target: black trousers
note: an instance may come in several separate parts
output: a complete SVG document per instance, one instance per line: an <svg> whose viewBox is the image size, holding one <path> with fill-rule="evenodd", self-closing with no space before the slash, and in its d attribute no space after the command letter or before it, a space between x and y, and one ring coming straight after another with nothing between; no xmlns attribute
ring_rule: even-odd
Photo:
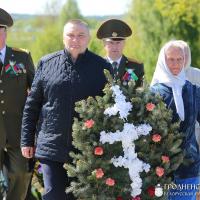
<svg viewBox="0 0 200 200"><path fill-rule="evenodd" d="M57 200L55 199L64 200L75 200L75 199L72 194L66 194L66 192L65 191L67 186L69 186L69 182L66 170L63 167L63 163L52 161L42 159L38 160L40 161L42 168L44 185L45 189L45 193L43 196L43 200Z"/></svg>
<svg viewBox="0 0 200 200"><path fill-rule="evenodd" d="M24 200L26 196L28 188L29 185L31 180L33 167L31 166L30 165L30 160L25 158L22 156L20 147L16 148L10 147L12 146L8 146L5 148L0 148L0 170L3 170L3 174L7 184L8 189L7 194L7 200Z"/></svg>

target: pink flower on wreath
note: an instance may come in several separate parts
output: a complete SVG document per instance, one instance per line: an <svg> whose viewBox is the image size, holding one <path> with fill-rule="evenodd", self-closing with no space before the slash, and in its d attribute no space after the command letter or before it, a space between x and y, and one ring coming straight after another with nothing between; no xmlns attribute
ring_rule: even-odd
<svg viewBox="0 0 200 200"><path fill-rule="evenodd" d="M164 163L168 163L169 161L169 157L164 155L162 156L161 157L161 158L163 162Z"/></svg>
<svg viewBox="0 0 200 200"><path fill-rule="evenodd" d="M88 128L92 128L95 122L91 119L89 120L88 120L83 124Z"/></svg>
<svg viewBox="0 0 200 200"><path fill-rule="evenodd" d="M164 174L164 168L160 167L156 167L156 172L157 176L162 177Z"/></svg>
<svg viewBox="0 0 200 200"><path fill-rule="evenodd" d="M101 154L102 156L104 152L102 147L98 146L99 147L95 147L94 152L94 154L100 156Z"/></svg>
<svg viewBox="0 0 200 200"><path fill-rule="evenodd" d="M153 134L152 136L152 140L157 143L158 142L162 141L161 140L161 135L159 134Z"/></svg>
<svg viewBox="0 0 200 200"><path fill-rule="evenodd" d="M99 168L95 170L96 174L96 178L99 179L100 179L104 176L104 172L103 172L102 168Z"/></svg>
<svg viewBox="0 0 200 200"><path fill-rule="evenodd" d="M114 186L115 184L115 180L111 178L107 178L106 181L106 185L110 186Z"/></svg>
<svg viewBox="0 0 200 200"><path fill-rule="evenodd" d="M154 107L155 109L155 104L151 103L147 103L146 106L147 111L153 111Z"/></svg>

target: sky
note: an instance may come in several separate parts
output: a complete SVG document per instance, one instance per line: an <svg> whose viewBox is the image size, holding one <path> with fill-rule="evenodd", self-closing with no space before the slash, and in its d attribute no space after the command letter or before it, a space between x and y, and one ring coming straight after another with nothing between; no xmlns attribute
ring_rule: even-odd
<svg viewBox="0 0 200 200"><path fill-rule="evenodd" d="M86 16L97 15L101 16L106 15L115 15L124 14L128 9L128 5L130 4L131 0L77 0L78 6L80 11L82 15ZM51 0L0 0L0 8L2 8L6 10L6 11L10 13L33 14L43 14L45 9L45 5ZM59 2L63 3L67 1L65 0L59 0Z"/></svg>

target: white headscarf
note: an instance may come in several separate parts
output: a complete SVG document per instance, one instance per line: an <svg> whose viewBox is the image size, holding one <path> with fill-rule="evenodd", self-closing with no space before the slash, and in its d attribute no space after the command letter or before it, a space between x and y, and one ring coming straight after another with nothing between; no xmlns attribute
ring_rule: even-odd
<svg viewBox="0 0 200 200"><path fill-rule="evenodd" d="M184 111L184 107L182 95L182 88L185 83L186 78L185 75L184 66L178 75L173 75L170 71L166 63L165 56L166 51L171 47L176 47L180 48L183 52L183 56L185 57L184 50L183 46L176 40L172 41L171 41L165 44L162 48L159 55L156 67L151 84L151 86L157 83L163 83L168 86L172 88L173 95L177 112L181 120L184 121L184 115L185 115Z"/></svg>
<svg viewBox="0 0 200 200"><path fill-rule="evenodd" d="M191 68L191 51L189 46L185 41L181 40L177 40L177 41L183 48L185 59L184 67L186 71L190 66Z"/></svg>
<svg viewBox="0 0 200 200"><path fill-rule="evenodd" d="M191 51L189 46L186 42L182 40L178 40L178 42L182 45L184 49L185 59L185 63L184 65L185 69L186 79L192 83L193 84L200 86L200 69L198 68L192 67L191 64Z"/></svg>

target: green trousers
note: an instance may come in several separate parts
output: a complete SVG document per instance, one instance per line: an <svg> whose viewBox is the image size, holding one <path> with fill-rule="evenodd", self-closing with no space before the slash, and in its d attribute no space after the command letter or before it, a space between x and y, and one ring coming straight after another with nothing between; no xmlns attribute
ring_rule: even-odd
<svg viewBox="0 0 200 200"><path fill-rule="evenodd" d="M27 159L22 156L20 147L18 148L13 148L9 146L5 147L7 148L0 148L0 166L3 171L3 174L8 186L8 190L6 198L6 200L25 200L29 184L30 184L32 174L33 166L30 161L32 160Z"/></svg>

